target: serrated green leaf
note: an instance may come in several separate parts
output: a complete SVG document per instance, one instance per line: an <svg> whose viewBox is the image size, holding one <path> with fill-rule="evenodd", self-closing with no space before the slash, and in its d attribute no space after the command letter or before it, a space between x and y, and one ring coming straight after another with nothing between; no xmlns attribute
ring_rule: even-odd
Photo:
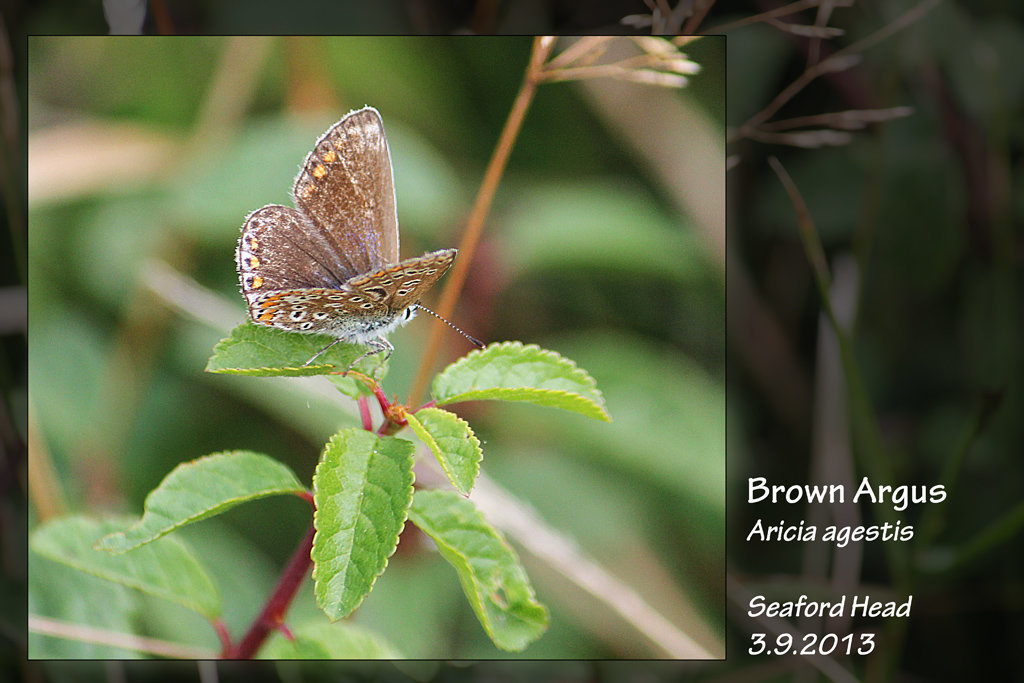
<svg viewBox="0 0 1024 683"><path fill-rule="evenodd" d="M493 528L469 500L449 491L421 490L416 493L409 514L410 520L435 541L441 554L456 570L465 593L475 613L491 639L499 648L509 651L522 651L546 630L548 623L548 610L535 599L534 592L516 554L499 532Z"/></svg>
<svg viewBox="0 0 1024 683"><path fill-rule="evenodd" d="M397 545L412 498L414 444L408 440L377 435L365 430L349 428L336 433L327 445L314 475L314 495L316 506L314 524L316 531L312 553L316 601L332 621L345 617L356 608L370 591L376 579L384 570Z"/></svg>
<svg viewBox="0 0 1024 683"><path fill-rule="evenodd" d="M439 406L464 401L490 399L512 401L521 401L573 411L599 420L611 421L604 407L603 397L592 377L573 362L552 351L518 342L504 342L491 345L482 350L473 351L438 374L433 383L433 394Z"/></svg>
<svg viewBox="0 0 1024 683"><path fill-rule="evenodd" d="M188 463L179 464L146 498L143 517L128 530L108 535L97 544L97 549L119 554L159 538L182 526L214 516L242 503L271 495L304 493L306 490L288 467L266 456L248 451L233 451L205 456Z"/></svg>
<svg viewBox="0 0 1024 683"><path fill-rule="evenodd" d="M323 621L319 621L307 623L291 629L294 640L290 641L279 632L275 633L260 651L258 657L262 659L330 659L343 660L386 659L401 659L402 656L395 647L378 634L357 625L345 622L331 623Z"/></svg>
<svg viewBox="0 0 1024 683"><path fill-rule="evenodd" d="M464 495L469 495L478 474L482 453L479 440L474 434L468 423L453 413L437 408L423 408L414 414L407 414L408 424L422 441L431 449L452 485Z"/></svg>
<svg viewBox="0 0 1024 683"><path fill-rule="evenodd" d="M256 376L312 376L344 371L354 361L367 352L367 347L340 341L316 359L315 363L309 366L302 365L335 339L329 336L295 333L249 322L234 327L230 336L218 342L205 368L207 372ZM379 380L386 371L386 363L382 367L380 354L365 357L355 367L366 374L375 374Z"/></svg>
<svg viewBox="0 0 1024 683"><path fill-rule="evenodd" d="M35 530L31 537L31 549L44 556L101 578L151 594L191 609L211 620L215 619L221 614L221 597L211 579L187 545L178 538L165 538L125 554L115 555L95 549L94 545L99 538L127 524L126 519L96 520L79 516L53 520Z"/></svg>

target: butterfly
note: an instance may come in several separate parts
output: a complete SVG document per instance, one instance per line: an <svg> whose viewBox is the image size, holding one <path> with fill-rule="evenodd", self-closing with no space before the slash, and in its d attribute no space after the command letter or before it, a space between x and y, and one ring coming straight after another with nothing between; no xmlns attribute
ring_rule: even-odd
<svg viewBox="0 0 1024 683"><path fill-rule="evenodd" d="M235 256L242 291L252 322L295 332L331 335L337 338L303 364L310 364L339 341L359 342L371 349L348 367L369 355L383 353L386 361L394 350L386 335L415 317L421 297L451 268L458 250L444 249L399 261L399 235L391 159L381 115L371 106L348 113L317 140L295 181L292 193L295 206L267 205L251 213L244 222Z"/></svg>

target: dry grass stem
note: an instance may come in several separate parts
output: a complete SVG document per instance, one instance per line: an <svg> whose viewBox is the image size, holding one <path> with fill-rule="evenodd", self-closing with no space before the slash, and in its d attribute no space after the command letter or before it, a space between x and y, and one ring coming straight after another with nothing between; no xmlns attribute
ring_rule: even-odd
<svg viewBox="0 0 1024 683"><path fill-rule="evenodd" d="M831 278L826 257L815 227L813 219L801 194L791 177L776 157L770 157L768 161L771 168L776 174L790 199L796 213L800 234L810 263L822 290L826 290Z"/></svg>
<svg viewBox="0 0 1024 683"><path fill-rule="evenodd" d="M797 36L827 39L839 37L846 34L844 30L832 27L787 23L774 19L767 19L766 23L784 32Z"/></svg>
<svg viewBox="0 0 1024 683"><path fill-rule="evenodd" d="M853 136L849 133L830 129L812 130L789 133L775 133L766 131L761 128L750 132L747 138L763 143L784 145L808 149L830 146L841 146L849 144L853 140Z"/></svg>
<svg viewBox="0 0 1024 683"><path fill-rule="evenodd" d="M909 116L914 113L914 108L906 106L899 106L882 109L858 110L848 110L780 120L772 122L767 122L759 128L763 131L780 131L807 126L819 126L845 130L862 130L872 123L879 123Z"/></svg>
<svg viewBox="0 0 1024 683"><path fill-rule="evenodd" d="M564 68L576 62L591 63L605 51L608 41L612 38L605 36L586 36L574 41L563 51L549 60L544 67L548 70Z"/></svg>
<svg viewBox="0 0 1024 683"><path fill-rule="evenodd" d="M605 77L666 87L684 87L689 80L684 76L699 73L700 66L687 58L673 41L645 36L631 38L633 42L642 50L642 54L603 64L596 63L605 53L609 41L622 39L613 37L587 37L579 40L545 64L538 77L541 82L560 82Z"/></svg>
<svg viewBox="0 0 1024 683"><path fill-rule="evenodd" d="M817 78L825 74L845 71L860 63L863 51L901 30L917 22L936 6L939 0L923 0L885 26L862 39L837 51L827 58L811 65L790 84L785 88L763 109L755 114L729 135L729 143L744 138L764 140L764 124L799 93ZM792 139L785 144L794 144L798 143L802 146L815 141L813 137L800 136ZM834 135L825 137L834 140L840 139ZM820 142L824 139L820 136L816 139Z"/></svg>
<svg viewBox="0 0 1024 683"><path fill-rule="evenodd" d="M669 36L681 33L692 34L703 20L707 13L714 4L714 0L706 0L702 4L696 0L680 0L674 9L664 0L645 0L645 3L651 11L650 14L638 14L626 15L619 20L620 24L637 28L650 28L653 35ZM684 21L689 18L690 22L685 30L682 27Z"/></svg>
<svg viewBox="0 0 1024 683"><path fill-rule="evenodd" d="M707 34L720 34L753 24L763 23L769 20L794 14L809 8L822 6L827 0L798 0L798 1L768 11L709 28ZM840 8L849 7L854 4L854 0L834 0L827 4L832 8Z"/></svg>

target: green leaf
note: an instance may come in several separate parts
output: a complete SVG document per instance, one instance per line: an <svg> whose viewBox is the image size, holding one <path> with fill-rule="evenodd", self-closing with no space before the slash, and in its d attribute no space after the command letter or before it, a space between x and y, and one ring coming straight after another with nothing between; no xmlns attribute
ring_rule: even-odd
<svg viewBox="0 0 1024 683"><path fill-rule="evenodd" d="M305 489L288 467L264 455L246 451L233 451L205 456L191 462L178 465L146 498L143 517L128 530L108 535L97 544L98 549L116 553L122 553L159 538L182 526L214 516L242 503L271 495L306 493Z"/></svg>
<svg viewBox="0 0 1024 683"><path fill-rule="evenodd" d="M346 622L330 623L321 620L308 623L292 629L294 640L290 641L279 632L275 633L260 651L258 657L262 659L341 659L352 660L375 659L401 659L402 655L380 635L362 627Z"/></svg>
<svg viewBox="0 0 1024 683"><path fill-rule="evenodd" d="M406 416L409 425L420 439L431 449L448 478L455 488L464 495L468 495L477 477L482 454L480 443L467 422L450 412L437 408L423 408L414 415L410 413Z"/></svg>
<svg viewBox="0 0 1024 683"><path fill-rule="evenodd" d="M366 430L347 428L335 434L327 445L314 475L314 495L316 506L314 521L316 532L312 553L316 601L332 621L345 617L356 608L370 591L375 580L384 570L397 545L412 497L414 443L394 437L379 436Z"/></svg>
<svg viewBox="0 0 1024 683"><path fill-rule="evenodd" d="M307 366L302 365L334 340L332 336L295 333L246 321L233 329L231 335L217 343L205 369L209 372L228 374L259 376L312 376L345 371L350 364L366 352L368 347L341 341L316 359L315 364ZM369 356L355 366L366 374L375 373L379 379L387 369L381 362L380 354Z"/></svg>
<svg viewBox="0 0 1024 683"><path fill-rule="evenodd" d="M441 554L457 571L464 591L475 613L491 639L499 648L509 651L521 651L543 633L548 624L548 610L536 600L532 588L516 554L499 532L493 528L471 502L452 492L420 490L416 493L409 515L410 520L435 541Z"/></svg>
<svg viewBox="0 0 1024 683"><path fill-rule="evenodd" d="M604 407L604 400L592 377L573 362L554 352L518 342L504 342L491 345L481 351L473 351L438 374L433 382L433 395L439 405L472 400L492 399L510 401L521 401L573 411L599 420L611 421Z"/></svg>
<svg viewBox="0 0 1024 683"><path fill-rule="evenodd" d="M113 555L96 549L94 545L101 536L124 526L126 519L98 520L78 516L53 520L35 530L31 537L31 549L41 555L101 578L151 594L184 606L213 621L221 614L221 598L211 579L186 544L178 538L165 538L123 555Z"/></svg>

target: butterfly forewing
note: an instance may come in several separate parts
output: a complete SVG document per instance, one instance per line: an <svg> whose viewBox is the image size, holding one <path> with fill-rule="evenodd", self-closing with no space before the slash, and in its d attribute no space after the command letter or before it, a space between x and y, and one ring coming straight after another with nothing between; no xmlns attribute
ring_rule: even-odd
<svg viewBox="0 0 1024 683"><path fill-rule="evenodd" d="M389 149L380 115L375 109L368 107L347 115L324 134L307 157L295 182L293 194L296 205L317 226L339 256L353 272L364 273L396 264L400 258L396 206Z"/></svg>

